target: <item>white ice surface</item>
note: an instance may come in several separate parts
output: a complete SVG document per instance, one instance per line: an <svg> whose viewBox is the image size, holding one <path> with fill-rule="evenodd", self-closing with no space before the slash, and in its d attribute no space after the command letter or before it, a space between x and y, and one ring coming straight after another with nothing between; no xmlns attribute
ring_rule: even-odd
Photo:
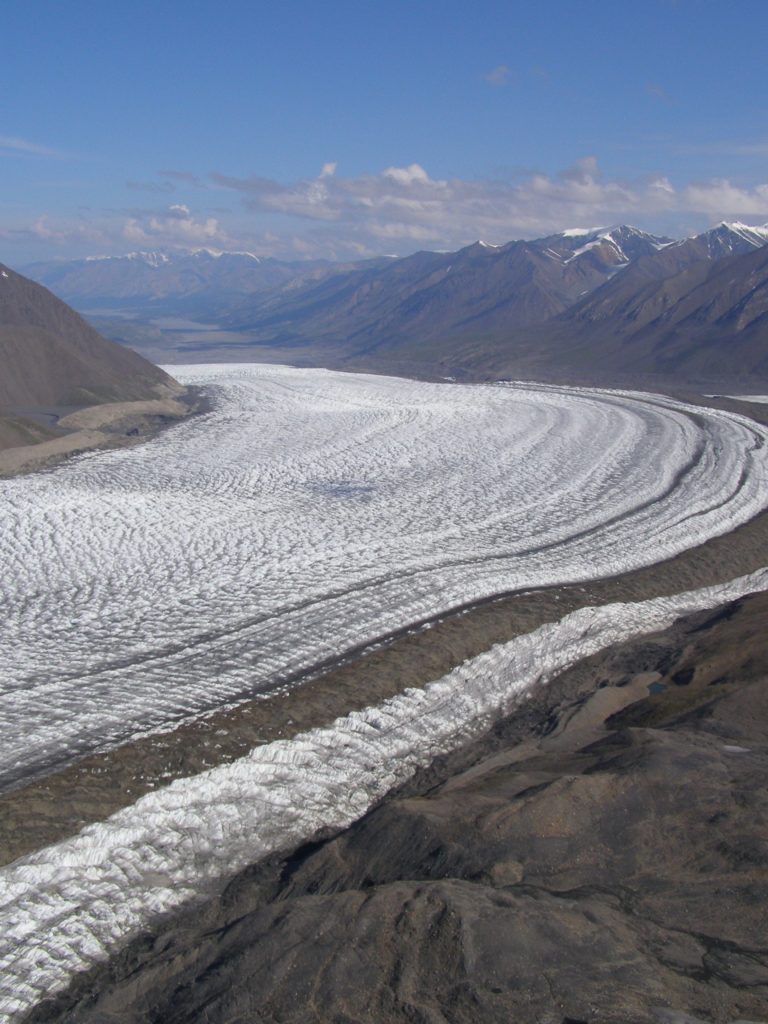
<svg viewBox="0 0 768 1024"><path fill-rule="evenodd" d="M71 838L0 870L0 1020L13 1021L46 996L61 990L75 973L97 963L158 916L217 887L229 876L266 855L290 849L326 829L342 829L363 815L376 801L438 755L482 733L499 714L510 710L532 684L543 681L583 657L635 635L665 628L678 617L768 587L768 569L724 585L633 604L616 604L582 609L478 656L423 690L410 689L376 707L338 719L333 725L255 749L237 762L174 783Z"/></svg>
<svg viewBox="0 0 768 1024"><path fill-rule="evenodd" d="M86 455L56 470L0 483L0 783L7 785L72 758L265 689L322 661L453 607L506 591L594 578L658 561L748 520L768 501L766 429L730 412L706 412L653 396L526 385L455 386L287 367L226 365L171 368L185 382L209 385L215 410L130 450Z"/></svg>

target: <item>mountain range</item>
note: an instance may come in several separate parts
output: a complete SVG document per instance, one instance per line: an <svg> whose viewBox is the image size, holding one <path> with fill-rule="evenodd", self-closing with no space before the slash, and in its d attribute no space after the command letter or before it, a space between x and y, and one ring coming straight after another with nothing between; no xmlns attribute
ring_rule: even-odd
<svg viewBox="0 0 768 1024"><path fill-rule="evenodd" d="M620 268L641 255L658 251L667 241L626 227L614 231L564 234L532 242L513 242L497 248L481 241L453 253L422 252L394 261L383 267L365 265L318 280L294 280L290 285L264 296L253 296L234 309L225 321L232 327L256 334L260 339L284 344L311 338L320 343L342 344L358 353L405 339L424 341L462 330L495 330L534 324L562 312L580 296L595 289Z"/></svg>
<svg viewBox="0 0 768 1024"><path fill-rule="evenodd" d="M642 261L577 302L565 312L524 332L514 331L495 337L453 339L450 358L468 374L483 371L502 376L513 374L559 378L587 383L604 379L630 385L650 376L672 383L701 384L740 380L746 382L768 381L768 246L717 260L699 260L666 277L653 275L655 261Z"/></svg>
<svg viewBox="0 0 768 1024"><path fill-rule="evenodd" d="M327 261L304 261L288 262L244 252L223 252L204 248L188 251L162 251L134 252L121 256L98 256L69 261L57 260L32 264L23 271L81 310L95 311L114 308L137 311L149 316L174 315L211 315L219 310L227 310L248 296L273 290L300 275L305 276L331 268L342 271L348 266Z"/></svg>
<svg viewBox="0 0 768 1024"><path fill-rule="evenodd" d="M531 241L513 241L497 247L480 241L454 252L425 252L353 263L283 263L241 253L153 253L34 266L28 270L80 308L104 309L116 305L137 319L194 313L224 329L223 336L185 338L156 331L152 342L166 360L253 358L421 375L439 375L473 379L499 375L588 380L653 377L690 383L718 378L768 378L768 342L764 313L768 227L726 223L684 240L655 236L628 226L568 230ZM115 336L142 345L133 328L115 328Z"/></svg>

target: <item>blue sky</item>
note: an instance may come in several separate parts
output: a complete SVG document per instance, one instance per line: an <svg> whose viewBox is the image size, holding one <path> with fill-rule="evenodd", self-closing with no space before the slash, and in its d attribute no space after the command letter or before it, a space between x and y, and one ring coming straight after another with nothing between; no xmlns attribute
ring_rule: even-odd
<svg viewBox="0 0 768 1024"><path fill-rule="evenodd" d="M569 227L626 222L672 234L691 233L723 219L768 222L768 3L738 0L727 8L721 0L539 0L535 3L342 0L325 4L285 0L281 4L219 0L105 2L31 0L4 5L0 122L0 259L16 267L35 259L174 247L235 248L286 258L344 258L459 246L480 237L495 243Z"/></svg>

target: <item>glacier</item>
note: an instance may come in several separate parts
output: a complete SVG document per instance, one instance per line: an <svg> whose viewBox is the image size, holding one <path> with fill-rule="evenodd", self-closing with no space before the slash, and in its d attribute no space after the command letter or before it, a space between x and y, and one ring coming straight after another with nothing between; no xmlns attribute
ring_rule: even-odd
<svg viewBox="0 0 768 1024"><path fill-rule="evenodd" d="M212 410L134 448L86 455L50 471L0 483L0 732L0 787L11 787L77 758L271 689L322 662L419 622L500 593L593 579L659 561L750 519L768 502L766 428L734 413L694 408L661 396L516 383L469 386L276 366L230 365L170 367L183 383L203 385L211 396Z"/></svg>
<svg viewBox="0 0 768 1024"><path fill-rule="evenodd" d="M302 842L352 824L387 793L437 756L483 733L497 716L511 710L534 684L544 683L559 671L613 643L668 627L676 618L768 587L768 568L725 584L641 602L586 607L490 650L422 689L411 689L374 707L340 718L330 726L258 747L241 760L171 784L73 837L20 860L0 871L0 1021L21 1020L39 1001L63 989L76 973L104 960L122 944L186 902L204 897L241 869L270 854L288 851Z"/></svg>

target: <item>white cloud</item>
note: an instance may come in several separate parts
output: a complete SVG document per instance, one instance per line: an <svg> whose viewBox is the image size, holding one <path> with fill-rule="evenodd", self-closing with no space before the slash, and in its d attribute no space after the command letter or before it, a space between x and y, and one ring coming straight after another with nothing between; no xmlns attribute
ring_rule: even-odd
<svg viewBox="0 0 768 1024"><path fill-rule="evenodd" d="M31 227L31 231L38 237L42 239L50 239L60 237L60 232L55 231L48 226L48 219L44 214L35 221Z"/></svg>
<svg viewBox="0 0 768 1024"><path fill-rule="evenodd" d="M424 184L429 184L430 180L429 175L418 163L414 163L405 168L389 167L382 172L382 176L398 184L406 186L417 183Z"/></svg>
<svg viewBox="0 0 768 1024"><path fill-rule="evenodd" d="M81 220L74 223L61 225L52 223L50 217L46 214L42 214L30 225L25 229L10 233L58 245L70 243L74 241L90 243L100 241L101 233L97 227L87 221Z"/></svg>
<svg viewBox="0 0 768 1024"><path fill-rule="evenodd" d="M217 218L211 217L196 220L189 207L183 204L173 204L160 213L128 218L123 225L122 234L125 239L133 244L161 247L193 246L197 244L215 245L226 248L234 242L221 226Z"/></svg>
<svg viewBox="0 0 768 1024"><path fill-rule="evenodd" d="M691 225L746 216L768 219L768 183L739 188L724 179L677 186L664 174L631 181L605 178L594 155L588 154L557 175L535 173L515 183L432 178L422 165L390 166L379 173L347 177L322 173L319 177L287 184L264 178L240 179L219 174L212 176L218 185L241 194L246 208L254 214L267 213L308 222L301 234L314 241L316 254L351 250L353 242L372 255L381 251L381 239L402 240L404 252L409 250L408 242L435 248L453 248L480 237L500 243L514 238L539 236L572 223L608 224L624 221L651 228L660 221Z"/></svg>
<svg viewBox="0 0 768 1024"><path fill-rule="evenodd" d="M27 224L12 226L0 226L0 238L7 242L17 244L38 255L41 244L50 255L50 249L75 255L88 255L125 252L127 248L194 248L203 246L222 249L243 248L243 244L224 229L217 218L210 216L197 217L186 205L176 204L163 210L153 211L135 211L130 215L69 218L54 218L44 213Z"/></svg>
<svg viewBox="0 0 768 1024"><path fill-rule="evenodd" d="M768 183L745 189L733 185L725 179L705 183L688 185L684 191L685 203L688 207L717 216L722 210L731 215L756 216L768 216Z"/></svg>
<svg viewBox="0 0 768 1024"><path fill-rule="evenodd" d="M489 235L499 241L535 234L586 218L592 223L615 219L619 213L666 209L668 197L654 182L637 185L602 180L595 157L587 157L555 178L539 173L520 183L432 179L424 167L415 163L405 167L388 167L379 174L349 178L323 176L286 185L261 178L242 179L215 175L217 183L242 194L246 206L253 212L268 212L317 221L333 222L350 237L420 239L442 247Z"/></svg>

